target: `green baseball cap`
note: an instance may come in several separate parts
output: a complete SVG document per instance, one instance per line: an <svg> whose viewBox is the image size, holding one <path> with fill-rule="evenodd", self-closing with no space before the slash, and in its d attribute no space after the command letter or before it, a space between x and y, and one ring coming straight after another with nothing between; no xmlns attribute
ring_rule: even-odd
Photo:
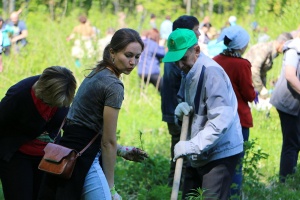
<svg viewBox="0 0 300 200"><path fill-rule="evenodd" d="M198 42L197 38L194 32L195 31L193 31L189 29L180 29L178 28L169 35L167 44L168 48L168 51L162 61L165 62L174 62L180 60L185 54L187 50Z"/></svg>

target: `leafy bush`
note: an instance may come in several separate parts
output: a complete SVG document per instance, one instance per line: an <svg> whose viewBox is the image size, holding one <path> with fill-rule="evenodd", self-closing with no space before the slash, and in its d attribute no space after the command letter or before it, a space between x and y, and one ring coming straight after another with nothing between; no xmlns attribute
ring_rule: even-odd
<svg viewBox="0 0 300 200"><path fill-rule="evenodd" d="M262 149L260 147L256 148L257 146L256 141L257 143L257 139L256 139L244 142L244 148L245 154L243 162L243 177L244 175L243 184L243 190L248 191L255 187L259 187L261 186L261 182L260 182L262 174L259 169L260 163L263 159L267 159L268 158L268 154L264 153Z"/></svg>
<svg viewBox="0 0 300 200"><path fill-rule="evenodd" d="M163 197L170 196L170 191L171 189L167 187L167 178L169 166L169 160L164 157L160 155L154 155L142 163L133 163L128 161L120 160L119 158L116 170L116 188L120 190L120 194L126 199L132 198L145 199L157 199Z"/></svg>
<svg viewBox="0 0 300 200"><path fill-rule="evenodd" d="M139 86L140 80L135 69L131 75L121 77L125 87L125 97L119 118L118 125L119 132L118 136L121 144L141 147L149 153L150 159L143 163L134 163L118 158L116 169L116 188L125 199L170 199L171 188L167 187L167 177L169 172L170 140L166 125L161 121L160 100L160 95L151 85L142 90ZM86 73L85 69L93 67L97 60L96 58L83 60L81 68L77 68L74 63L74 59L70 55L72 43L66 43L66 38L70 33L73 27L78 23L77 16L84 11L79 8L73 9L69 16L66 16L59 21L52 21L47 10L47 6L41 4L36 1L30 1L28 13L24 17L23 12L21 19L25 19L29 31L28 44L19 55L13 54L8 57L3 54L4 70L0 75L0 97L2 98L9 87L23 78L41 73L44 68L53 65L65 66L71 69L74 73L79 85L83 79ZM256 139L246 143L246 154L244 166L244 183L243 187L244 199L283 199L294 200L299 199L300 193L299 182L300 178L299 167L296 174L287 179L285 184L278 183L278 173L281 143L281 137L280 122L276 110L272 107L269 112L252 110L254 125L249 136ZM249 15L245 12L240 12L238 23L247 29L252 37L250 45L255 44L254 36L250 28L251 21L257 21L262 26L267 26L269 30L268 34L274 39L282 32L288 32L297 28L299 22L297 14L300 6L300 2L288 0L286 4L281 4L279 0L257 1L259 6L254 15ZM112 13L108 9L100 13L98 7L93 7L88 13L90 22L101 30L100 37L104 36L105 31L109 26L118 27L118 16ZM167 13L179 6L179 2L164 2L166 6L149 1L142 0L137 3L145 2L148 13L157 11L157 24L163 20L165 14L164 7L168 7ZM213 14L211 18L213 26L220 28L229 15L239 12L226 10L223 15ZM282 55L275 59L273 67L268 73L268 80L275 80L281 71ZM141 19L141 14L129 13L126 22L128 27L137 29ZM184 6L172 13L172 20L184 13ZM195 198L202 197L202 190L198 190ZM190 13L198 17L198 11L195 5L193 9L197 11ZM274 1L274 13L270 12ZM227 5L229 1L219 1ZM4 198L0 191L0 200ZM160 70L163 71L163 63ZM266 88L272 88L269 84ZM99 4L95 1L94 6ZM159 5L158 8L152 5Z"/></svg>

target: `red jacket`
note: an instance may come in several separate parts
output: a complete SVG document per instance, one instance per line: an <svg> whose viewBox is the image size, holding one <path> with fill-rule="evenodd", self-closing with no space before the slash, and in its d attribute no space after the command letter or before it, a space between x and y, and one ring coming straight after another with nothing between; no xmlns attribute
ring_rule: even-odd
<svg viewBox="0 0 300 200"><path fill-rule="evenodd" d="M223 67L230 79L237 98L238 104L238 113L240 118L240 122L242 126L248 128L253 126L253 121L251 111L248 102L252 102L255 98L256 94L252 83L251 66L250 62L246 59L228 56L220 54L213 58L217 63Z"/></svg>

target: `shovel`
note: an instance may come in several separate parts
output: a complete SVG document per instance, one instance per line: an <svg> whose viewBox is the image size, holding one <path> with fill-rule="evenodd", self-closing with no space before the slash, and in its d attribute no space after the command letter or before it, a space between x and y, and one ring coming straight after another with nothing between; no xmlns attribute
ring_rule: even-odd
<svg viewBox="0 0 300 200"><path fill-rule="evenodd" d="M176 161L176 163L174 175L172 190L171 196L171 200L177 200L178 198L178 194L180 183L181 176L183 163L183 158L178 158ZM183 116L182 129L181 127L180 141L185 141L187 137L189 122L189 115L185 115Z"/></svg>

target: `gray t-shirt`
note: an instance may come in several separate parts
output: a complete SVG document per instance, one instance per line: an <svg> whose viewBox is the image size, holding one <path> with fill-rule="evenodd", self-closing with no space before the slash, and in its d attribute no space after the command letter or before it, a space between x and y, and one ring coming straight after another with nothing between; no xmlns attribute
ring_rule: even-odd
<svg viewBox="0 0 300 200"><path fill-rule="evenodd" d="M86 127L95 131L98 132L103 129L103 116L104 106L108 106L113 108L120 109L124 98L124 88L123 84L112 72L107 69L105 69L90 77L93 72L83 81L78 90L68 113L67 118L73 124Z"/></svg>
<svg viewBox="0 0 300 200"><path fill-rule="evenodd" d="M293 66L293 67L297 68L299 60L298 59L298 55L296 50L294 49L290 49L286 51L285 54L284 64L289 66Z"/></svg>

